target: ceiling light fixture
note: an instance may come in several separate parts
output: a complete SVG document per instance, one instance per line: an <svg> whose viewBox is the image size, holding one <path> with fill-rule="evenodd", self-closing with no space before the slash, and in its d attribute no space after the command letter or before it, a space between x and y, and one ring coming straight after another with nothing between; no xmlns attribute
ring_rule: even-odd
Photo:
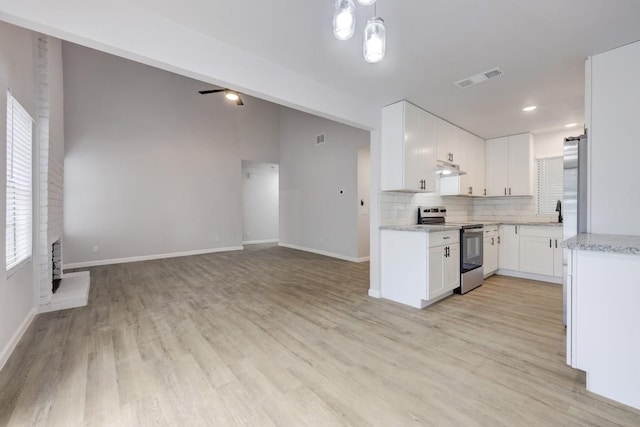
<svg viewBox="0 0 640 427"><path fill-rule="evenodd" d="M243 106L244 104L240 97L238 92L228 89L214 89L212 90L207 90L199 91L199 93L203 95L215 93L219 93L223 92L225 96L225 98L236 103L239 106Z"/></svg>
<svg viewBox="0 0 640 427"><path fill-rule="evenodd" d="M577 126L579 124L577 123L569 123L564 125L565 128L572 128Z"/></svg>
<svg viewBox="0 0 640 427"><path fill-rule="evenodd" d="M351 38L355 31L355 5L352 0L336 0L333 18L333 30L335 37L341 40L347 40Z"/></svg>
<svg viewBox="0 0 640 427"><path fill-rule="evenodd" d="M530 112L536 110L537 108L537 106L531 105L533 106L528 106L523 108L522 111L526 112Z"/></svg>
<svg viewBox="0 0 640 427"><path fill-rule="evenodd" d="M383 19L377 15L376 0L357 0L360 5L367 6L374 4L374 16L368 20L364 30L363 41L363 53L365 60L369 63L376 63L381 61L384 57L386 53L386 31ZM351 39L355 31L356 18L355 17L355 5L353 0L337 0L334 7L333 24L333 30L335 37L341 40L346 40Z"/></svg>
<svg viewBox="0 0 640 427"><path fill-rule="evenodd" d="M378 17L374 17L369 19L365 28L363 50L365 60L370 63L375 63L379 62L384 58L386 51L386 31L383 18Z"/></svg>
<svg viewBox="0 0 640 427"><path fill-rule="evenodd" d="M235 92L233 91L227 90L226 89L225 94L226 99L233 101L237 101L239 99L239 95Z"/></svg>

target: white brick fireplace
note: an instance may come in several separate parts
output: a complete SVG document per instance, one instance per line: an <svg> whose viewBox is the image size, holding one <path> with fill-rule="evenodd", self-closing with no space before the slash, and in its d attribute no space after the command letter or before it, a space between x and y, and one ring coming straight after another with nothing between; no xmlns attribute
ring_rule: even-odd
<svg viewBox="0 0 640 427"><path fill-rule="evenodd" d="M39 286L39 312L44 312L86 305L89 286L89 272L62 274L63 257L62 246L63 224L64 133L62 127L62 80L61 69L61 41L41 34L37 37L37 86L39 102L37 116L39 150L38 155L38 230L36 245L37 251L36 260L38 268ZM54 277L62 279L60 286L54 297L52 290ZM50 61L58 61L57 66L50 66ZM58 261L55 273L53 259ZM51 113L59 115L51 117ZM53 103L56 108L51 108Z"/></svg>

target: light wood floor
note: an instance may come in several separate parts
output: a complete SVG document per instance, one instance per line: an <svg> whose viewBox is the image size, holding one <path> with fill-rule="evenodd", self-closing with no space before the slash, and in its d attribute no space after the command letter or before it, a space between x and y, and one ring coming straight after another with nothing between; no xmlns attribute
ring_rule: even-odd
<svg viewBox="0 0 640 427"><path fill-rule="evenodd" d="M90 306L37 316L0 376L0 425L22 426L41 425L68 426L94 425L261 426L405 425L466 426L640 425L640 413L585 391L585 375L564 365L564 328L561 322L561 288L556 285L494 276L468 295L451 297L423 311L368 297L368 263L356 264L278 247L258 246L242 251L92 268Z"/></svg>

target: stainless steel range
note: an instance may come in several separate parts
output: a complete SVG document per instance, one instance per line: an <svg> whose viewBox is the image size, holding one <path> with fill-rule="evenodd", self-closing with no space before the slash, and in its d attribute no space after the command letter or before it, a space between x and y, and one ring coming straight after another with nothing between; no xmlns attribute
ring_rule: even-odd
<svg viewBox="0 0 640 427"><path fill-rule="evenodd" d="M446 221L446 208L443 206L434 206L430 207L418 207L418 224L429 225L435 225L442 224L460 226L460 267L461 277L460 281L461 285L455 292L463 294L481 285L483 281L483 225L478 223L452 223Z"/></svg>

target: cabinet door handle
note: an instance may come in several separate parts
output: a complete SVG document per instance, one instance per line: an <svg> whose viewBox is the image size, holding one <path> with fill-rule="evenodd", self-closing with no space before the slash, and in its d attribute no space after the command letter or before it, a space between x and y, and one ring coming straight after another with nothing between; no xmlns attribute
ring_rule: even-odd
<svg viewBox="0 0 640 427"><path fill-rule="evenodd" d="M511 195L511 188L509 188L509 195Z"/></svg>
<svg viewBox="0 0 640 427"><path fill-rule="evenodd" d="M488 195L487 194L487 191L485 187L484 192L484 196Z"/></svg>
<svg viewBox="0 0 640 427"><path fill-rule="evenodd" d="M550 239L549 243L549 247L552 248L552 239Z"/></svg>
<svg viewBox="0 0 640 427"><path fill-rule="evenodd" d="M494 243L494 239L492 236L491 240L491 244L493 247Z"/></svg>
<svg viewBox="0 0 640 427"><path fill-rule="evenodd" d="M515 234L518 234L518 226L513 227L515 228Z"/></svg>
<svg viewBox="0 0 640 427"><path fill-rule="evenodd" d="M471 186L469 187L468 188L468 194L472 195L473 193L473 187Z"/></svg>
<svg viewBox="0 0 640 427"><path fill-rule="evenodd" d="M450 236L444 236L443 239L444 240L450 239Z"/></svg>
<svg viewBox="0 0 640 427"><path fill-rule="evenodd" d="M501 241L499 240L501 239L499 235L497 239L497 241L499 245Z"/></svg>
<svg viewBox="0 0 640 427"><path fill-rule="evenodd" d="M506 197L507 193L507 190L505 186L504 190L504 194Z"/></svg>
<svg viewBox="0 0 640 427"><path fill-rule="evenodd" d="M558 248L558 242L556 238L555 243L555 248Z"/></svg>

